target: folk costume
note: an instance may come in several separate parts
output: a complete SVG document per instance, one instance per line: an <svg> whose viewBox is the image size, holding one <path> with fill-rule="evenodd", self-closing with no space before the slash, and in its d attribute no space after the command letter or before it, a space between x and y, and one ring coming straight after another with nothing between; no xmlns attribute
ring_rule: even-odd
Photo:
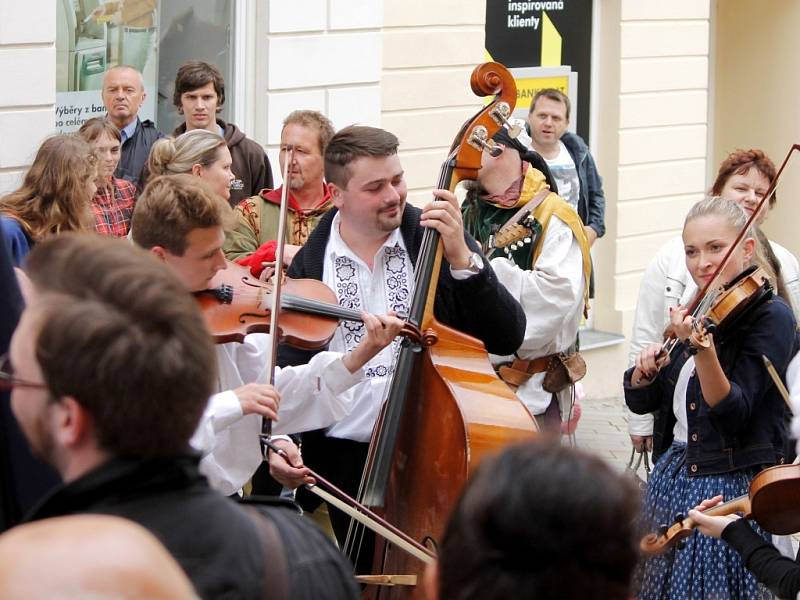
<svg viewBox="0 0 800 600"><path fill-rule="evenodd" d="M513 354L491 356L493 363L500 368L499 376L516 389L517 395L534 415L543 415L552 402L557 404L562 422L569 420L572 403L572 385L557 393L546 391L543 386L550 359L561 353L569 354L574 346L582 313L588 310L588 295L591 267L588 244L580 218L575 210L557 195L547 190L555 187L546 165L540 156L505 137L507 151L519 150L522 160L522 175L502 197L492 197L473 189L462 206L465 228L488 248L489 239L524 205L532 202L534 220L530 240L505 254L496 249L490 263L500 281L521 304L526 314L527 324L523 341Z"/></svg>
<svg viewBox="0 0 800 600"><path fill-rule="evenodd" d="M288 277L317 279L326 283L336 292L340 305L375 313L402 309L410 303L414 280L414 266L418 258L424 230L420 223L421 210L406 204L399 229L393 230L376 254L371 271L340 237L338 212L335 208L324 215L304 246L298 251L287 273ZM453 270L443 259L437 287L434 314L438 320L484 341L488 349L502 353L513 351L521 343L526 319L520 306L500 284L494 272L480 254L477 243L465 233L466 243L483 263L477 271ZM369 440L384 393L393 373L393 345L389 345L365 365L366 379L354 388L355 407L348 416L326 431L322 430L303 435L303 458L306 465L322 474L347 493L355 494L364 468ZM344 352L359 340L363 332L361 325L342 321L328 349ZM278 364L301 364L309 360L310 353L282 345L279 349ZM337 510L330 510L331 520L338 539L344 540L350 520ZM300 488L296 497L305 510L314 510L321 500Z"/></svg>
<svg viewBox="0 0 800 600"><path fill-rule="evenodd" d="M672 351L670 364L662 368L651 384L637 388L631 386L632 367L625 373L624 382L626 404L636 414L656 413L653 446L655 465L648 482L642 514L642 530L652 531L663 523L672 523L678 513L684 514L705 499L722 493L725 500L747 493L750 480L761 469L784 461L787 408L762 364L762 355L767 356L783 376L791 358L798 350L797 336L780 333L795 330L796 324L790 308L780 298L771 298L747 311L736 325L735 330L715 336L715 345L720 364L730 383L729 394L713 407L705 402L692 355L685 343L681 343ZM684 598L757 598L770 596L745 567L739 554L724 542L695 532L681 549L648 559L641 567L639 599ZM754 525L755 531L766 541L770 536Z"/></svg>
<svg viewBox="0 0 800 600"><path fill-rule="evenodd" d="M258 276L263 268L260 263L274 261L278 231L282 190L282 186L274 190L262 190L258 195L245 199L234 208L236 223L233 229L226 234L226 239L223 249L227 259L249 267L254 276ZM300 246L304 245L309 236L325 213L332 208L331 195L327 184L323 183L318 203L312 209L303 209L297 203L291 192L288 193L288 210L287 214L286 243Z"/></svg>

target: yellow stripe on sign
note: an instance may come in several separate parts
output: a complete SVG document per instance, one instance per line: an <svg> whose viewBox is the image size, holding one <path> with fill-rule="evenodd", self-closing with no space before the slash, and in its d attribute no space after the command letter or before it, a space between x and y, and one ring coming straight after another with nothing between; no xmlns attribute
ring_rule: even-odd
<svg viewBox="0 0 800 600"><path fill-rule="evenodd" d="M542 11L542 31L541 54L541 66L561 66L562 37L548 16L546 12Z"/></svg>

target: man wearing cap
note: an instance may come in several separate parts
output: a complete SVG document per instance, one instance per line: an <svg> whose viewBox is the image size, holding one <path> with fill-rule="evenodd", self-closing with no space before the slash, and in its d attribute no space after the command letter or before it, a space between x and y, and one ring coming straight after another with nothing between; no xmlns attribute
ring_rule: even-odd
<svg viewBox="0 0 800 600"><path fill-rule="evenodd" d="M500 281L522 305L527 319L524 342L513 356L492 356L501 377L511 386L533 414L540 417L540 425L547 429L558 431L561 423L572 421L573 427L577 416L573 410L572 383L582 376L575 364L581 362L573 351L582 312L588 309L588 283L591 270L588 241L578 214L552 190L556 189L551 173L541 156L510 137L504 128L494 136L494 141L502 151L495 156L484 150L476 186L468 194L462 206L465 229L481 242ZM525 232L514 244L500 248L502 229L510 220L522 222ZM522 208L529 209L530 215L523 219L519 213ZM559 355L564 359L570 357L565 368L560 367Z"/></svg>

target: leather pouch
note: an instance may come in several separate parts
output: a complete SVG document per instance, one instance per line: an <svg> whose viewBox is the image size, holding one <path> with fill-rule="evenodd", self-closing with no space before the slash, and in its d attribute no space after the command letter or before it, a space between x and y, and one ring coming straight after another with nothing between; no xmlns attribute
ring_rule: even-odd
<svg viewBox="0 0 800 600"><path fill-rule="evenodd" d="M543 381L543 389L548 392L553 393L558 393L582 379L586 373L586 364L580 353L576 352L571 354L560 353L551 357Z"/></svg>

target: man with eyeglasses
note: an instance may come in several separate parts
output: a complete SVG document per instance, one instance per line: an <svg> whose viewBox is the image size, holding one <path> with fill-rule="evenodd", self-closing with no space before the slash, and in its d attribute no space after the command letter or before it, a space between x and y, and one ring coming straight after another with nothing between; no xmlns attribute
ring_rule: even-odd
<svg viewBox="0 0 800 600"><path fill-rule="evenodd" d="M215 350L195 301L171 271L149 254L118 239L64 233L37 245L26 266L33 286L11 344L9 361L4 362L2 381L12 389L11 407L34 453L57 469L64 481L27 516L28 522L72 514L111 514L131 519L154 533L183 568L201 598L354 598L356 594L349 569L334 547L314 525L290 510L247 511L212 489L198 471L198 457L189 451L188 441L197 426L216 381Z"/></svg>

